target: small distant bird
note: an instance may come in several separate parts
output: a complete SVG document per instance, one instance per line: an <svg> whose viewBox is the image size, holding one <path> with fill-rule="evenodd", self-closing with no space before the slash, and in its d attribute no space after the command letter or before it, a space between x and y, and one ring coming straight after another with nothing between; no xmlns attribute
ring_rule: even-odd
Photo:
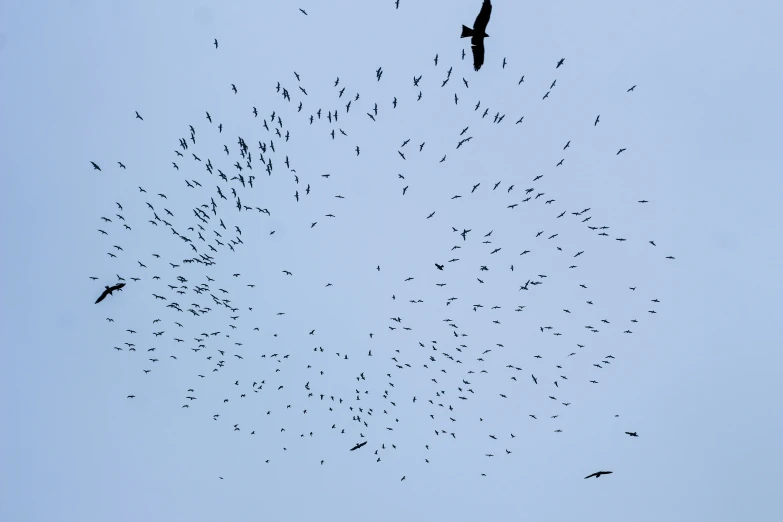
<svg viewBox="0 0 783 522"><path fill-rule="evenodd" d="M484 63L484 38L489 37L485 31L489 21L492 7L490 0L484 0L480 11L473 25L472 29L464 25L462 27L462 31L461 38L471 37L471 44L474 61L474 70L478 71Z"/></svg>
<svg viewBox="0 0 783 522"><path fill-rule="evenodd" d="M91 161L91 163L95 171L96 170L101 171L101 169L96 163Z"/></svg>
<svg viewBox="0 0 783 522"><path fill-rule="evenodd" d="M139 115L138 111L135 111L135 116L136 118L142 120L143 122L143 118Z"/></svg>
<svg viewBox="0 0 783 522"><path fill-rule="evenodd" d="M638 436L637 432L626 432L624 433L632 437L638 437Z"/></svg>
<svg viewBox="0 0 783 522"><path fill-rule="evenodd" d="M597 478L601 476L602 475L608 474L612 474L614 472L610 471L600 471L593 473L583 478L587 479L592 477L596 477Z"/></svg>
<svg viewBox="0 0 783 522"><path fill-rule="evenodd" d="M364 441L366 442L359 443L350 449L350 451L353 451L362 447L368 443L368 441Z"/></svg>
<svg viewBox="0 0 783 522"><path fill-rule="evenodd" d="M218 47L218 43L217 39L214 39L214 43L216 50Z"/></svg>
<svg viewBox="0 0 783 522"><path fill-rule="evenodd" d="M307 15L307 13L304 9L300 8L298 9L305 15Z"/></svg>
<svg viewBox="0 0 783 522"><path fill-rule="evenodd" d="M634 91L634 90L636 86L637 85L633 85L632 87L627 90L627 92L629 92Z"/></svg>

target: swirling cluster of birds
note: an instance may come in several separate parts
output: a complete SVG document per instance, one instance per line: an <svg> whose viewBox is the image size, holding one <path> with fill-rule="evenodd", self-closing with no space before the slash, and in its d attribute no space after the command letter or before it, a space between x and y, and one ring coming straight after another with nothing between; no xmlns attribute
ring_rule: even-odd
<svg viewBox="0 0 783 522"><path fill-rule="evenodd" d="M515 200L514 184L483 180L465 188L464 194L445 195L440 205L484 191L495 192L506 212L533 207L545 217L535 221L537 229L520 249L518 237L493 237L493 230L478 231L438 223L436 208L420 220L454 236L452 248L424 264L430 267L422 281L410 276L399 282L402 288L389 298L398 310L381 332L367 332L363 345L323 348L314 328L299 334L319 345L303 348L299 339L271 347L259 339L279 327L276 317L259 317L251 305L254 299L272 300L257 289L251 275L217 269L248 253L242 227L260 228L276 212L298 212L304 200L320 197L335 209L313 220L308 227L339 227L340 194L330 193L331 173L298 173L286 152L302 126L323 129L324 139L349 138L341 126L383 123L383 113L423 99L423 74L413 75L413 93L360 107L360 95L347 93L339 77L326 87L344 108L325 111L314 105L299 72L292 73L293 89L278 82L274 87L275 109L263 113L255 106L243 109L256 125L260 136L237 136L235 144L212 149L214 141L224 141L232 130L205 111L202 125L188 124L173 150L170 168L182 181L182 190L173 195L142 187L104 212L97 232L105 237L110 262L101 264L113 277L96 301L127 299L152 314L150 324L129 324L121 317L105 319L118 325L123 339L108 348L124 354L140 375L138 388L127 395L130 400L144 393L145 379L158 372L179 372L192 382L176 407L208 417L235 433L261 437L304 426L293 438L307 440L329 431L353 439L345 448L371 454L377 462L398 448L394 435L409 425L430 433L417 449L428 464L430 448L455 441L466 426L485 435L484 456L512 455L517 434L496 432L484 418L466 418L464 405L472 401L503 401L537 393L551 400L548 407L519 415L528 422L550 421L552 432L562 433L556 420L578 405L576 384L598 385L601 373L610 371L620 356L599 353L595 335L611 329L628 336L639 321L629 310L657 314L658 299L629 286L625 317L600 317L588 276L577 286L583 297L564 306L558 319L531 328L555 338L543 356L512 347L515 338L468 340L472 323L500 325L505 317L522 329L525 309L536 305L535 296L559 275L551 271L577 272L580 258L589 254L561 242L563 230L591 236L600 241L642 241L664 261L675 257L658 253L654 239L611 237L611 225L595 223L591 207L548 212L557 201L545 192L546 174L537 174ZM440 294L428 316L443 312L447 316L425 335L416 335L404 315L420 315L425 301L413 293L426 287ZM492 6L485 0L472 30L464 25L461 37L470 37L475 72L484 64L484 42ZM471 295L447 296L447 286L454 283L465 289L493 285L492 296L499 301L508 295L524 303L512 308L475 301ZM154 250L133 256L121 247L126 234L169 238L166 257ZM220 408L228 403L255 400L263 404L253 425L233 421ZM263 183L274 175L290 178L290 194L270 194ZM327 356L347 368L352 377L346 383L333 380ZM426 157L425 142L412 146L414 153L436 165L448 160L444 151ZM559 259L558 266L534 269L536 250ZM578 338L562 332L585 315L590 317ZM396 349L379 351L375 344L381 336L393 336ZM382 373L363 370L366 358L381 358ZM481 121L490 113L478 100L469 115ZM461 258L477 259L475 269L454 270ZM475 138L462 128L456 150ZM410 155L407 138L396 150L405 161ZM241 367L257 376L247 382L234 373ZM401 193L405 197L412 183L400 172ZM226 96L237 94L241 86L226 84ZM133 166L116 160L117 170L130 172ZM151 124L138 112L134 113L138 126ZM108 173L100 160L91 162L94 170ZM297 278L291 270L283 269L277 277ZM448 84L454 67L450 66L440 87ZM492 121L499 125L506 116L498 111ZM563 57L552 64L555 71L566 64ZM381 66L374 73L378 85L384 72ZM612 471L597 471L584 478L599 477ZM308 411L323 411L325 416L308 416ZM436 54L432 67L443 69ZM555 78L542 100L556 87ZM382 271L381 262L367 270ZM326 280L322 291L334 291ZM204 325L223 324L214 331ZM508 275L518 281L511 289ZM136 289L153 287L151 294ZM211 43L219 53L218 39ZM462 77L465 92L470 83Z"/></svg>

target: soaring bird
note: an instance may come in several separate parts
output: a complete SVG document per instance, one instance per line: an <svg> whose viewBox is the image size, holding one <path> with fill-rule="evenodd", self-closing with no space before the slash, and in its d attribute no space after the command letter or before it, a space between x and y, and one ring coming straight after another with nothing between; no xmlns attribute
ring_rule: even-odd
<svg viewBox="0 0 783 522"><path fill-rule="evenodd" d="M96 304L100 302L105 299L107 295L111 295L115 290L121 290L125 285L125 283L120 283L110 287L106 285L105 289L99 297L95 302Z"/></svg>
<svg viewBox="0 0 783 522"><path fill-rule="evenodd" d="M583 478L585 478L585 479L589 478L594 477L598 478L599 477L602 475L608 474L612 474L614 472L610 471L600 471L593 473Z"/></svg>
<svg viewBox="0 0 783 522"><path fill-rule="evenodd" d="M354 451L354 450L358 449L367 444L368 441L367 441L360 443L356 444L353 448L350 449L350 451Z"/></svg>
<svg viewBox="0 0 783 522"><path fill-rule="evenodd" d="M462 27L462 31L461 38L471 37L471 43L474 62L474 70L478 71L484 63L484 38L489 36L485 31L489 21L492 7L490 0L484 0L480 11L473 25L472 29L464 25Z"/></svg>

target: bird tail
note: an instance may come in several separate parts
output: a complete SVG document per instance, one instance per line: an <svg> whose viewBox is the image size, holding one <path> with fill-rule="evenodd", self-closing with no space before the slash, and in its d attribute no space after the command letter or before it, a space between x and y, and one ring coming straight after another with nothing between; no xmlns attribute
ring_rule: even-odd
<svg viewBox="0 0 783 522"><path fill-rule="evenodd" d="M462 31L461 38L470 37L472 37L474 34L473 30L464 25L462 25Z"/></svg>

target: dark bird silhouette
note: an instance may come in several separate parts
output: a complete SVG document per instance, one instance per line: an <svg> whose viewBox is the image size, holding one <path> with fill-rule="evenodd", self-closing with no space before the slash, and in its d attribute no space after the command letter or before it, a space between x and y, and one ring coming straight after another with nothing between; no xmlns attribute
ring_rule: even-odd
<svg viewBox="0 0 783 522"><path fill-rule="evenodd" d="M368 441L367 441L360 443L356 444L353 448L350 449L350 451L353 451L362 447L368 443Z"/></svg>
<svg viewBox="0 0 783 522"><path fill-rule="evenodd" d="M464 25L462 27L462 31L461 38L471 37L471 44L474 61L474 70L478 71L484 63L484 38L489 37L485 32L487 26L490 18L492 6L490 0L484 0L480 11L473 25L472 29Z"/></svg>
<svg viewBox="0 0 783 522"><path fill-rule="evenodd" d="M95 171L96 170L101 171L101 169L96 163L91 161L91 163Z"/></svg>
<svg viewBox="0 0 783 522"><path fill-rule="evenodd" d="M585 478L585 479L589 478L594 477L598 478L599 477L602 475L608 474L612 474L614 472L610 471L600 471L593 473L583 478Z"/></svg>
<svg viewBox="0 0 783 522"><path fill-rule="evenodd" d="M95 302L96 304L100 302L105 299L107 295L111 295L115 290L121 290L125 285L125 283L120 283L110 287L106 285L105 289L99 297Z"/></svg>
<svg viewBox="0 0 783 522"><path fill-rule="evenodd" d="M638 437L638 436L637 432L624 432L628 435L632 437Z"/></svg>

